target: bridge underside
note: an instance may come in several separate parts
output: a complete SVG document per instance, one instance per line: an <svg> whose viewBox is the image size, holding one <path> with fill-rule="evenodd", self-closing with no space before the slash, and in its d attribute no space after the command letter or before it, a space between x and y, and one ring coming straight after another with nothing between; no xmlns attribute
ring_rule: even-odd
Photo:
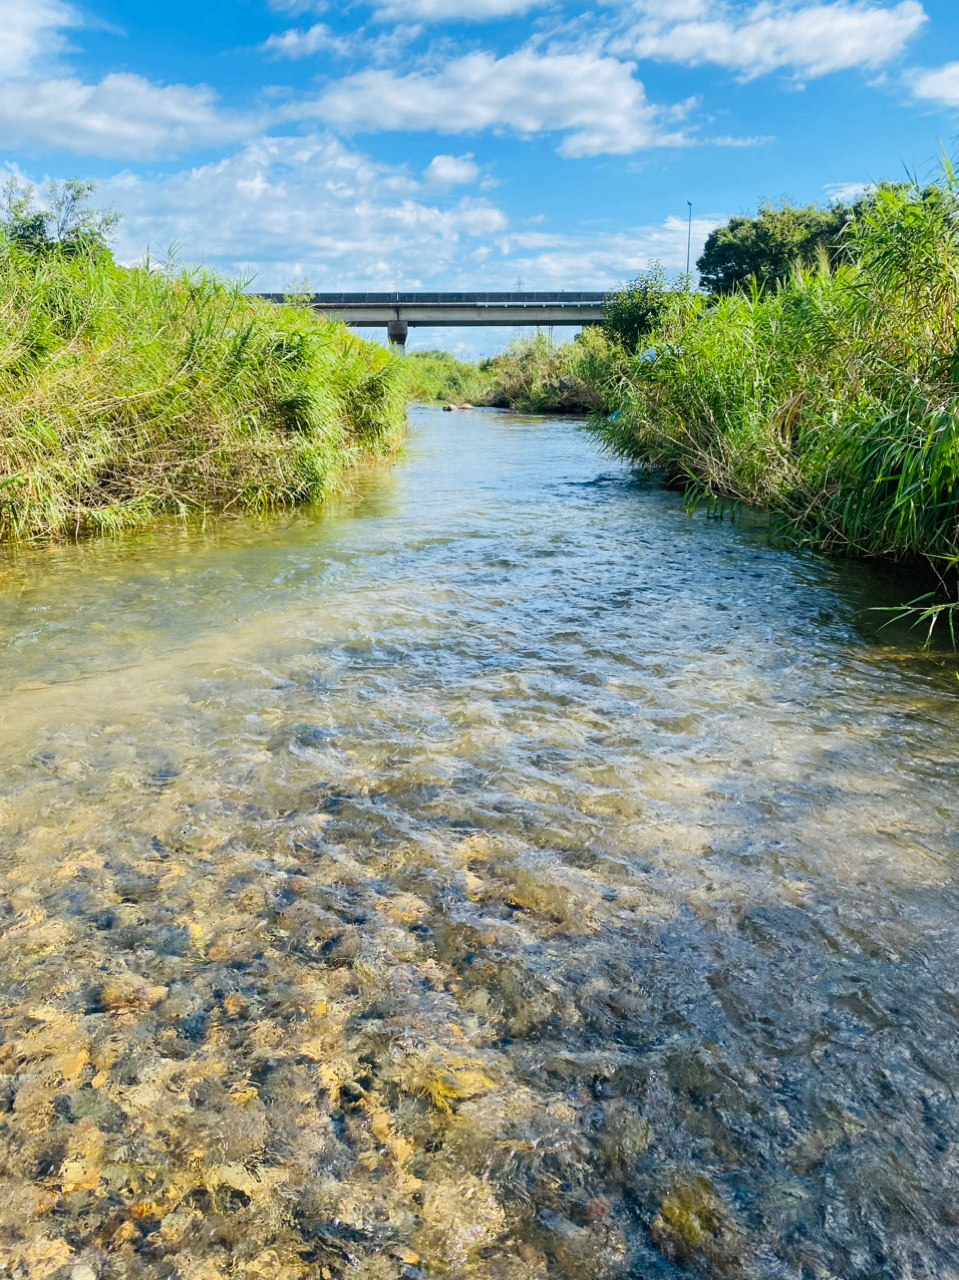
<svg viewBox="0 0 959 1280"><path fill-rule="evenodd" d="M319 306L318 310L330 318L343 321L352 327L386 327L392 345L405 346L410 328L423 327L508 327L527 326L550 327L576 327L602 323L602 307L469 307L405 306L392 308L338 309Z"/></svg>
<svg viewBox="0 0 959 1280"><path fill-rule="evenodd" d="M309 304L330 319L341 321L353 327L385 327L392 343L405 347L409 329L417 327L476 327L499 326L579 327L601 323L605 292L584 293L403 294L315 294ZM262 295L274 301L283 301L283 294Z"/></svg>

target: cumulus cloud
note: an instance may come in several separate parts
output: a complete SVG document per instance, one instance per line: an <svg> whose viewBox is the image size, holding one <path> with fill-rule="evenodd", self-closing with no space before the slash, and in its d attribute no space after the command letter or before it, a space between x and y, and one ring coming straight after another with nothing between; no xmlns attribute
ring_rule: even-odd
<svg viewBox="0 0 959 1280"><path fill-rule="evenodd" d="M720 135L708 139L709 143L714 146L737 149L771 145L777 141L775 135L751 135L747 136L729 135Z"/></svg>
<svg viewBox="0 0 959 1280"><path fill-rule="evenodd" d="M499 248L501 253L510 255L510 271L519 271L530 288L604 288L634 277L655 259L672 271L685 270L689 227L687 219L679 215L667 217L662 224L633 227L617 232L594 232L588 236L534 232L521 232L501 238ZM723 219L717 216L694 218L692 224L692 256L694 261L701 253L709 232Z"/></svg>
<svg viewBox="0 0 959 1280"><path fill-rule="evenodd" d="M440 188L447 188L457 185L475 183L480 175L480 168L473 159L472 152L462 156L444 155L436 155L424 171L424 178L428 185Z"/></svg>
<svg viewBox="0 0 959 1280"><path fill-rule="evenodd" d="M329 6L326 0L269 0L269 8L275 11L298 16L309 13L320 15L327 11Z"/></svg>
<svg viewBox="0 0 959 1280"><path fill-rule="evenodd" d="M373 10L377 20L388 21L409 19L430 22L479 22L521 15L545 4L550 0L364 0ZM270 9L297 15L311 13L319 15L328 11L330 6L327 0L269 0Z"/></svg>
<svg viewBox="0 0 959 1280"><path fill-rule="evenodd" d="M292 29L270 36L261 48L275 58L298 59L326 52L341 58L362 58L377 65L394 63L406 47L421 34L422 27L403 23L373 38L368 37L364 28L344 35L335 34L326 24L318 23L306 30Z"/></svg>
<svg viewBox="0 0 959 1280"><path fill-rule="evenodd" d="M827 194L830 203L850 204L856 201L869 191L873 189L871 184L859 182L842 182L826 184L823 189Z"/></svg>
<svg viewBox="0 0 959 1280"><path fill-rule="evenodd" d="M8 147L30 147L68 151L78 155L131 158L168 157L199 146L236 142L263 127L258 117L221 111L213 91L205 86L161 85L129 73L111 73L97 83L87 83L76 77L57 73L57 60L68 48L65 31L83 24L79 13L61 0L0 0L0 18L5 36L0 41L0 135Z"/></svg>
<svg viewBox="0 0 959 1280"><path fill-rule="evenodd" d="M138 76L126 73L109 75L96 85L71 78L32 82L13 80L0 83L0 130L8 145L56 149L84 155L125 158L168 157L199 146L238 141L257 127L255 119L220 111L215 94L209 88L154 84Z"/></svg>
<svg viewBox="0 0 959 1280"><path fill-rule="evenodd" d="M125 173L103 182L97 195L123 211L117 250L120 261L136 262L148 248L158 257L173 243L189 246L189 258L254 278L253 288L275 290L307 276L316 289L510 288L520 274L531 288L600 288L634 275L656 257L675 270L685 266L687 223L680 215L659 224L606 233L591 229L575 234L556 234L528 225L513 232L503 211L488 199L431 194L402 168L379 163L326 132L299 138L267 139L242 148L228 158L167 176L149 177ZM694 256L716 220L697 218L693 224Z"/></svg>
<svg viewBox="0 0 959 1280"><path fill-rule="evenodd" d="M64 30L82 25L82 20L76 10L61 0L32 0L31 4L22 0L0 0L0 27L4 33L0 45L0 76L17 78L29 75L36 65L51 61L68 47Z"/></svg>
<svg viewBox="0 0 959 1280"><path fill-rule="evenodd" d="M282 57L296 59L314 55L320 52L331 52L339 56L349 56L353 50L353 41L347 37L337 36L326 24L318 23L306 30L292 29L270 36L262 47L264 51L275 57Z"/></svg>
<svg viewBox="0 0 959 1280"><path fill-rule="evenodd" d="M399 167L379 164L327 133L303 137L263 139L218 162L153 179L124 174L101 184L100 193L124 213L117 252L123 261L134 261L150 246L159 253L172 243L190 246L191 258L208 260L227 271L253 272L262 289L281 288L294 278L308 276L316 288L415 287L422 280L450 270L478 244L506 233L509 223L501 210L484 198L461 198L450 203L422 199L420 184Z"/></svg>
<svg viewBox="0 0 959 1280"><path fill-rule="evenodd" d="M959 62L952 62L939 68L922 71L915 74L912 79L912 87L914 95L923 100L932 101L947 107L959 107Z"/></svg>
<svg viewBox="0 0 959 1280"><path fill-rule="evenodd" d="M663 109L647 102L642 84L633 77L634 64L589 53L541 54L526 48L500 58L482 51L448 62L441 70L401 75L389 70L365 70L332 84L315 102L296 108L302 116L316 115L327 124L348 131L411 130L456 134L491 129L528 136L549 132L564 132L559 154L570 157L631 153L644 147L683 144L686 139L673 127L683 108Z"/></svg>
<svg viewBox="0 0 959 1280"><path fill-rule="evenodd" d="M694 65L711 64L726 67L746 80L778 70L789 70L807 78L858 67L876 68L898 55L928 19L919 0L903 0L890 6L866 0L833 0L821 3L775 3L765 0L746 9L710 0L681 0L679 7L671 6L667 15L662 5L644 5L642 17L609 42L612 52Z"/></svg>

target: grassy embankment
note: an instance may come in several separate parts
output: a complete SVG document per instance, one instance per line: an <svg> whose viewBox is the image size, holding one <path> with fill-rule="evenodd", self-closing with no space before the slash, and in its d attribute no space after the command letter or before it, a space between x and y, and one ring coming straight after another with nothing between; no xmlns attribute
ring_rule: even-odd
<svg viewBox="0 0 959 1280"><path fill-rule="evenodd" d="M693 290L688 280L671 286L654 270L644 323L631 342L617 342L615 326L556 348L541 338L496 358L497 388L511 404L532 409L552 408L549 396L562 376L589 405L597 406L590 427L609 450L685 485L691 500L733 500L781 513L785 535L803 545L847 554L926 559L951 574L959 563L959 183L948 166L939 181L928 188L911 183L881 188L858 206L843 236L842 252L764 288L739 288L721 298Z"/></svg>
<svg viewBox="0 0 959 1280"><path fill-rule="evenodd" d="M959 192L950 169L937 185L924 189L914 184L879 190L848 227L846 263L796 271L775 289L735 292L718 300L682 287L671 292L655 328L640 345L658 351L655 361L624 353L605 374L605 407L617 411L594 422L594 428L610 450L688 483L694 494L733 499L783 512L794 538L821 549L900 558L924 556L939 564L955 564L959 549Z"/></svg>
<svg viewBox="0 0 959 1280"><path fill-rule="evenodd" d="M599 330L587 329L575 343L556 344L543 333L515 338L504 351L478 364L460 362L444 351L413 352L404 360L412 398L424 403L470 404L513 408L527 412L585 413L603 407L601 387L606 366L607 346Z"/></svg>
<svg viewBox="0 0 959 1280"><path fill-rule="evenodd" d="M478 364L460 361L449 353L441 350L425 350L407 353L403 361L407 388L412 400L424 404L485 405L490 403L491 383L488 377Z"/></svg>
<svg viewBox="0 0 959 1280"><path fill-rule="evenodd" d="M263 510L317 497L362 456L388 450L397 441L407 397L400 366L380 345L362 342L342 326L324 323L303 308L262 302L206 274L118 268L105 253L36 252L7 243L0 260L0 539L111 531L140 524L164 513L186 514L210 510Z"/></svg>

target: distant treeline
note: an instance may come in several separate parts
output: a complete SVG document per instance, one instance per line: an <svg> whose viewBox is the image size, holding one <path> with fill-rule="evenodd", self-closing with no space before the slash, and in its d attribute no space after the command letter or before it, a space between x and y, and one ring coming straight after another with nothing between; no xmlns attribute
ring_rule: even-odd
<svg viewBox="0 0 959 1280"><path fill-rule="evenodd" d="M426 403L465 404L511 408L534 413L584 413L601 408L603 401L599 384L586 376L587 353L595 348L604 359L607 348L601 329L585 329L575 343L557 344L542 332L514 338L504 351L477 364L458 360L443 350L412 351L406 358L407 377L413 399Z"/></svg>

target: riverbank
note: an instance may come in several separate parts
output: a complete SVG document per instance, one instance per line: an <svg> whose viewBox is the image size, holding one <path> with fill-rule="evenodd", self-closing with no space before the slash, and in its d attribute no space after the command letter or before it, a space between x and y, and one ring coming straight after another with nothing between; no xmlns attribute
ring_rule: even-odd
<svg viewBox="0 0 959 1280"><path fill-rule="evenodd" d="M956 356L959 297L959 203L956 180L948 169L936 186L910 184L880 189L848 227L845 264L796 271L775 289L735 292L717 299L682 288L667 292L657 325L645 337L638 352L620 356L620 375L605 382L606 413L594 422L595 432L611 452L657 469L686 484L693 499L726 498L782 512L792 540L818 549L903 559L921 555L942 566L959 558L959 399Z"/></svg>
<svg viewBox="0 0 959 1280"><path fill-rule="evenodd" d="M207 274L119 268L103 254L36 253L7 246L0 257L0 290L6 304L0 313L0 539L107 532L142 524L160 515L277 508L323 495L359 458L387 451L397 443L404 419L406 392L399 363L378 344L363 342L343 326L321 321L305 308L263 302Z"/></svg>
<svg viewBox="0 0 959 1280"><path fill-rule="evenodd" d="M404 362L411 397L422 404L471 404L536 413L589 413L603 408L601 365L605 367L609 348L600 329L587 329L571 343L556 343L544 332L515 337L503 351L478 363L460 362L447 352L436 350L410 353Z"/></svg>
<svg viewBox="0 0 959 1280"><path fill-rule="evenodd" d="M684 485L689 504L718 501L747 504L778 514L780 533L790 543L835 553L903 560L921 558L950 573L959 558L959 361L959 185L948 166L936 184L882 186L851 213L838 262L797 268L777 285L714 296L693 290L688 279L672 285L655 268L641 284L643 323L629 342L610 324L605 332L590 329L574 342L556 346L543 335L519 342L475 371L487 378L485 402L546 413L571 406L592 412L591 429L607 450Z"/></svg>

